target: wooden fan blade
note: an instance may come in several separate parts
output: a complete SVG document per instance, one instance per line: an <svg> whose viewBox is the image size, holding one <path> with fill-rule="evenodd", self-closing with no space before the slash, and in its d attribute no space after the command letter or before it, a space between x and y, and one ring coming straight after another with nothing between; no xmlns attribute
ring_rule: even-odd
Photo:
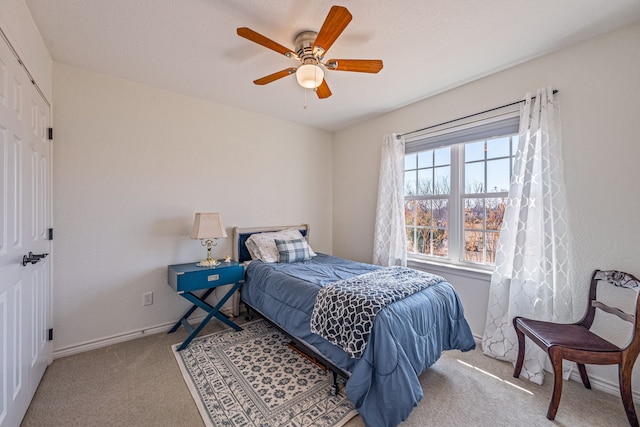
<svg viewBox="0 0 640 427"><path fill-rule="evenodd" d="M264 85L272 82L279 79L295 73L297 68L287 68L289 69L282 70L267 76L261 78L254 81L254 84L259 85Z"/></svg>
<svg viewBox="0 0 640 427"><path fill-rule="evenodd" d="M324 99L329 97L333 94L332 93L328 85L324 79L321 85L316 88L316 93L319 99Z"/></svg>
<svg viewBox="0 0 640 427"><path fill-rule="evenodd" d="M323 49L325 54L343 31L352 19L352 16L346 8L341 6L332 6L314 42L314 50L318 47Z"/></svg>
<svg viewBox="0 0 640 427"><path fill-rule="evenodd" d="M343 59L332 59L326 62L326 67L331 70L356 72L377 73L383 68L383 62L380 60L365 60Z"/></svg>
<svg viewBox="0 0 640 427"><path fill-rule="evenodd" d="M237 33L238 35L263 46L267 48L275 51L286 56L295 55L293 51L266 37L246 27L237 28Z"/></svg>

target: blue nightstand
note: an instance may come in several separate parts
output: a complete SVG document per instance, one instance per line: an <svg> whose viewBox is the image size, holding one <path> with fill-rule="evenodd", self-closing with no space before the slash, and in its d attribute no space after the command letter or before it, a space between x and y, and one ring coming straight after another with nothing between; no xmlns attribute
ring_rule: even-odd
<svg viewBox="0 0 640 427"><path fill-rule="evenodd" d="M210 320L214 317L236 330L241 332L242 328L218 311L225 303L239 288L244 276L244 267L237 262L233 261L229 263L224 262L214 267L200 267L193 263L172 265L168 266L168 281L170 286L180 295L194 304L172 328L168 333L173 333L182 325L190 334L177 350L180 351L187 347L192 340ZM205 301L217 286L233 285L214 307ZM208 313L204 320L195 329L187 322L188 318L198 307ZM197 296L192 292L207 289L201 297Z"/></svg>

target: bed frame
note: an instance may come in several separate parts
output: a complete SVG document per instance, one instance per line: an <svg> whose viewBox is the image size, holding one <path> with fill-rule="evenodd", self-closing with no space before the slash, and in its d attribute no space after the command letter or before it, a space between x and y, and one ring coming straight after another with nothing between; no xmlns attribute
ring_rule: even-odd
<svg viewBox="0 0 640 427"><path fill-rule="evenodd" d="M333 381L330 393L336 396L339 388L337 378L339 376L345 379L350 378L350 372L344 370L336 366L324 357L313 347L291 334L267 317L259 310L243 302L247 310L247 320L253 319L253 313L257 313L258 315L266 320L284 334L291 341L289 345L296 351L300 353L307 358L313 363L332 372L333 377ZM280 231L285 229L296 228L308 241L310 228L308 224L301 225L251 228L247 228L233 227L233 258L237 260L241 263L252 260L245 244L246 240L253 234L259 233Z"/></svg>

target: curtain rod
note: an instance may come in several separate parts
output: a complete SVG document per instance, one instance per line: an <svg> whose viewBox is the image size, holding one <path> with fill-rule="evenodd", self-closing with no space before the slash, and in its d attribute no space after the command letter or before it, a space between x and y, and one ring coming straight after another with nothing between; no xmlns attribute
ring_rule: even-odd
<svg viewBox="0 0 640 427"><path fill-rule="evenodd" d="M26 73L28 78L42 98L48 107L52 106L49 101L46 97L37 83L22 60L18 53L10 41L3 29L0 26L0 36L5 42L15 57L19 64Z"/></svg>
<svg viewBox="0 0 640 427"><path fill-rule="evenodd" d="M397 135L398 139L404 136L420 132L451 123L469 118L504 108L515 105L519 104L527 100L523 100L517 101L493 108L480 112L461 117L434 125ZM554 95L559 92L557 90L553 90L552 93ZM536 95L530 98L535 100Z"/></svg>

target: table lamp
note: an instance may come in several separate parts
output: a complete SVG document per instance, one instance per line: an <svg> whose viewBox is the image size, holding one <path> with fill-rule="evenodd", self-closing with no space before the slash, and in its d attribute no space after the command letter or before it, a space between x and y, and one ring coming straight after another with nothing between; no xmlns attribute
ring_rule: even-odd
<svg viewBox="0 0 640 427"><path fill-rule="evenodd" d="M190 237L192 239L200 239L202 246L207 246L207 258L196 265L203 267L212 267L218 265L220 262L216 259L212 258L211 253L212 246L217 245L217 238L226 238L227 236L219 213L196 213Z"/></svg>

